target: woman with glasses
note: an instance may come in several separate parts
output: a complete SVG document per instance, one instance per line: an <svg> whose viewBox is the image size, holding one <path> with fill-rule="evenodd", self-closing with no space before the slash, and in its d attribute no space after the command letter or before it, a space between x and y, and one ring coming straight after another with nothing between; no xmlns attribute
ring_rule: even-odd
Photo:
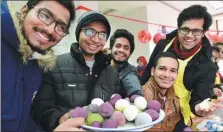
<svg viewBox="0 0 223 132"><path fill-rule="evenodd" d="M187 126L184 124L191 124L191 119L196 116L205 116L211 112L211 108L204 110L201 106L200 108L200 103L204 100L211 97L210 92L212 88L215 81L216 72L216 68L210 58L212 53L211 49L211 45L208 39L206 38L205 33L208 30L212 23L211 15L207 12L207 8L203 6L199 5L192 5L181 12L178 17L177 21L178 29L166 35L166 40L160 40L156 46L150 58L149 62L143 75L141 78L141 84L144 85L148 80L151 76L151 68L153 67L156 56L161 52L166 51L174 53L176 55L179 62L179 66L178 75L174 87L176 95L179 97L182 116L182 120L177 124L176 131L178 131Z"/></svg>

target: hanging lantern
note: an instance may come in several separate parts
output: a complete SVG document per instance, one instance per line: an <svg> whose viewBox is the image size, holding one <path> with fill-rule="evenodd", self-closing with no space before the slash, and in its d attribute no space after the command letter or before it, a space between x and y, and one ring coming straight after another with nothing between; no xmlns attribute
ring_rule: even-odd
<svg viewBox="0 0 223 132"><path fill-rule="evenodd" d="M207 31L206 34L206 36L209 40L210 41L213 43L217 38L217 33L215 32Z"/></svg>
<svg viewBox="0 0 223 132"><path fill-rule="evenodd" d="M151 35L149 31L145 30L141 30L138 34L138 40L142 43L144 44L150 41L151 39Z"/></svg>
<svg viewBox="0 0 223 132"><path fill-rule="evenodd" d="M158 40L164 39L167 37L165 35L161 33L156 33L158 34L155 34L153 38L153 42L156 44L160 41Z"/></svg>
<svg viewBox="0 0 223 132"><path fill-rule="evenodd" d="M218 35L214 36L214 37L212 41L212 43L221 42L223 42L223 35Z"/></svg>

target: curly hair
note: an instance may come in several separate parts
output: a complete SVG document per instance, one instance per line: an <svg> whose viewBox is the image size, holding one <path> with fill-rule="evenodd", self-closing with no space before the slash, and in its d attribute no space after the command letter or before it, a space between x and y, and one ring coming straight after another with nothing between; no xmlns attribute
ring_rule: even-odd
<svg viewBox="0 0 223 132"><path fill-rule="evenodd" d="M133 34L128 31L125 29L117 29L111 37L110 40L110 47L112 50L112 46L113 47L116 40L118 38L124 37L124 38L128 39L128 40L130 43L130 53L132 54L135 48L135 45L134 38Z"/></svg>
<svg viewBox="0 0 223 132"><path fill-rule="evenodd" d="M206 31L207 31L212 24L212 18L210 14L210 13L207 12L207 8L205 6L199 5L192 5L189 7L184 9L179 15L177 19L178 28L180 28L185 21L193 19L202 19L202 18L204 19L203 30Z"/></svg>

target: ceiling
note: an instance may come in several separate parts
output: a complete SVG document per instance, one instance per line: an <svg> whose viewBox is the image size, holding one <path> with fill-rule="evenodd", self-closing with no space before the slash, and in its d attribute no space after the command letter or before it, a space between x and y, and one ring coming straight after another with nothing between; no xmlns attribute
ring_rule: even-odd
<svg viewBox="0 0 223 132"><path fill-rule="evenodd" d="M203 5L207 7L208 11L213 17L213 19L223 19L223 8L220 8L216 10L208 1L99 1L99 11L101 11L103 13L107 13L111 14L120 15L125 12L127 12L136 8L143 6L155 4L158 2L162 3L167 6L171 8L180 12L181 11L185 8L190 6L191 5L195 4L199 4ZM223 1L221 1L222 3L223 5Z"/></svg>

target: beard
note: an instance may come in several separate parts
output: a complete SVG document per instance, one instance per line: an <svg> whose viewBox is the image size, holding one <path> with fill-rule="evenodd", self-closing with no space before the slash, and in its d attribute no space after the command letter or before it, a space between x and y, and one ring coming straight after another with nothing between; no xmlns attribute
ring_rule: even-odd
<svg viewBox="0 0 223 132"><path fill-rule="evenodd" d="M48 47L47 49L43 49L33 46L33 45L27 38L25 34L24 28L22 25L21 30L22 34L26 41L27 41L27 45L29 45L31 49L35 52L37 52L41 54L45 54L47 50L48 50L52 47ZM34 27L33 30L35 31L44 32L46 32L42 30L37 28L38 27ZM49 35L50 41L55 41L51 35Z"/></svg>
<svg viewBox="0 0 223 132"><path fill-rule="evenodd" d="M114 54L116 53L112 53L111 56L112 56L112 60L117 64L121 65L128 61L129 57L122 61L118 60L116 60Z"/></svg>

